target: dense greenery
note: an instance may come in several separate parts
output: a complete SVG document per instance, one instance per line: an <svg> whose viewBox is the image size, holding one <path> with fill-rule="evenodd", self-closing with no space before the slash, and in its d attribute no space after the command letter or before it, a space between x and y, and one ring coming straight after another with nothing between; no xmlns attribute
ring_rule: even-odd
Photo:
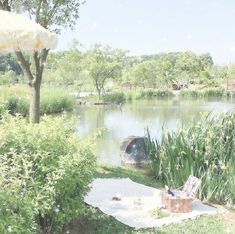
<svg viewBox="0 0 235 234"><path fill-rule="evenodd" d="M0 88L0 103L2 110L2 112L0 108L0 113L6 111L13 115L20 114L24 116L28 115L29 111L29 94L28 89L22 86L16 86L11 88L3 87ZM43 89L42 91L41 110L41 114L46 114L59 113L65 111L70 111L74 109L75 105L75 98L67 92L61 89L53 89L53 91L49 89Z"/></svg>
<svg viewBox="0 0 235 234"><path fill-rule="evenodd" d="M235 116L232 114L222 114L217 116L215 115L209 114L202 117L201 121L197 123L193 123L189 126L184 126L183 128L171 133L165 130L160 141L151 138L151 137L148 133L148 145L151 162L152 173L159 179L164 181L169 185L176 188L184 184L190 174L202 179L202 185L200 189L199 195L201 199L205 198L211 200L221 202L224 204L235 204L235 144Z"/></svg>
<svg viewBox="0 0 235 234"><path fill-rule="evenodd" d="M91 181L96 159L91 146L92 142L81 140L74 134L75 129L73 121L65 120L60 117L48 118L44 118L39 125L29 124L25 119L8 115L3 115L0 121L0 168L1 172L0 179L0 233L48 233L60 233L63 225L75 217L79 217L84 211L84 207L83 198L88 190L88 185Z"/></svg>
<svg viewBox="0 0 235 234"><path fill-rule="evenodd" d="M226 89L227 80L234 78L235 70L233 65L228 66L220 66L214 65L212 57L208 54L197 55L190 51L186 52L164 53L148 56L128 56L127 52L122 50L96 44L86 51L81 51L81 43L74 41L69 51L61 51L49 54L44 74L45 78L42 82L46 85L55 86L72 87L75 92L86 91L96 91L99 97L107 92L116 92L146 90L151 89L163 90L182 89L182 96L193 96L226 95L226 92L221 91ZM0 71L5 72L0 75L0 84L9 84L22 82L22 77L18 75L19 73L18 69L13 66L8 67L5 61L10 58L0 57ZM198 92L192 90L205 88L206 94ZM214 90L208 94L208 89ZM11 60L15 60L12 56Z"/></svg>

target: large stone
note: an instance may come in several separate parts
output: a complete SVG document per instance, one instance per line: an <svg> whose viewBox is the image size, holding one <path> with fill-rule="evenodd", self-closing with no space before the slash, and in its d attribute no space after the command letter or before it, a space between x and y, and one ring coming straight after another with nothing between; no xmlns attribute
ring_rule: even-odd
<svg viewBox="0 0 235 234"><path fill-rule="evenodd" d="M132 136L127 137L129 138L125 138L121 144L120 149L121 147L121 155L122 163L129 164L144 164L148 163L148 156L146 144L147 139L146 137Z"/></svg>

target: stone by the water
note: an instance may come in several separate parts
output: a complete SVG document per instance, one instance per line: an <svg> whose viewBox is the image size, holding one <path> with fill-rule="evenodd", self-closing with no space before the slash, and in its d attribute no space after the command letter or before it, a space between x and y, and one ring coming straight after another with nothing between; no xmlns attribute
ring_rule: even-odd
<svg viewBox="0 0 235 234"><path fill-rule="evenodd" d="M121 144L120 149L121 147L121 155L122 163L127 164L147 164L148 162L148 155L146 143L147 139L146 137L134 136L130 136L126 138L125 138Z"/></svg>

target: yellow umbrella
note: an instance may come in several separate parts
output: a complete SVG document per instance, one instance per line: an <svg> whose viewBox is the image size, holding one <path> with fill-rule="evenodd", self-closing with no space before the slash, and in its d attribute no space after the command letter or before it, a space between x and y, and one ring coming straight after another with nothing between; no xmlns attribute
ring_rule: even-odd
<svg viewBox="0 0 235 234"><path fill-rule="evenodd" d="M57 44L57 39L56 35L50 32L44 28L40 25L32 21L21 15L16 14L11 12L0 10L0 53L10 53L16 51L30 51L44 49L44 48L49 49L54 49Z"/></svg>

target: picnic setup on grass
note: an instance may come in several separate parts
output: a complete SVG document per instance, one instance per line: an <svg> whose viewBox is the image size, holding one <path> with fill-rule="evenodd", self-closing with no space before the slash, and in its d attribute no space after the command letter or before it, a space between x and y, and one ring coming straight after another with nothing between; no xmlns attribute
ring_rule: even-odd
<svg viewBox="0 0 235 234"><path fill-rule="evenodd" d="M85 198L86 203L101 210L105 214L112 216L124 224L136 229L158 227L169 224L182 222L183 220L194 219L202 215L214 215L226 211L223 209L214 207L208 204L204 204L199 200L194 197L196 191L199 185L199 179L190 176L188 180L185 184L182 191L180 190L161 190L143 185L132 181L128 178L112 179L95 179L91 185L91 190Z"/></svg>
<svg viewBox="0 0 235 234"><path fill-rule="evenodd" d="M225 211L225 208L218 208L209 204L205 204L196 197L199 187L202 186L200 179L192 175L190 175L185 183L182 187L173 189L169 188L167 185L162 189L158 189L135 182L128 178L98 178L94 180L90 186L91 190L85 198L87 204L99 209L106 214L112 216L122 223L135 229L159 227L163 225L168 225L174 223L178 223L190 219L194 219L202 215L214 215ZM127 160L133 164L141 165L139 162L147 162L146 153L144 147L144 138L131 136L124 140L121 145L122 153Z"/></svg>

